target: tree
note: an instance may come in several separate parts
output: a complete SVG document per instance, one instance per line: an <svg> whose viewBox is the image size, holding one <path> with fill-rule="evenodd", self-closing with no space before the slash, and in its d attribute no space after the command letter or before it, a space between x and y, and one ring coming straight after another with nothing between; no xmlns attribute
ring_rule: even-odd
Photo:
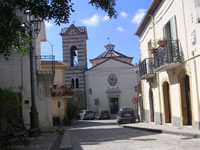
<svg viewBox="0 0 200 150"><path fill-rule="evenodd" d="M27 33L27 29L26 28L22 26L23 22L22 16L25 14L25 10L28 10L32 13L29 15L34 15L39 18L47 20L47 21L53 19L55 24L59 25L62 23L69 23L69 16L74 12L72 0L0 0L0 54L3 54L5 58L8 58L11 54L12 50L16 50L18 53L23 54L27 53L30 49L27 45L28 45L31 39L28 35ZM97 9L101 9L106 12L107 12L109 17L111 18L115 18L117 17L117 13L114 7L116 6L115 0L90 0L89 4L93 6Z"/></svg>

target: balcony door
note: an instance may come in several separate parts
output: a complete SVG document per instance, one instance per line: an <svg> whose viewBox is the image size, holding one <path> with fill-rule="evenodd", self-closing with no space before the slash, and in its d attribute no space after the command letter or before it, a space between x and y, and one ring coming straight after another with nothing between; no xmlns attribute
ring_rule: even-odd
<svg viewBox="0 0 200 150"><path fill-rule="evenodd" d="M168 39L169 40L177 40L177 29L176 22L176 18L174 15L166 24L163 29L163 33L164 37Z"/></svg>
<svg viewBox="0 0 200 150"><path fill-rule="evenodd" d="M166 38L168 41L166 45L166 49L168 50L167 53L166 57L167 61L168 62L170 63L174 61L174 60L173 56L177 56L178 55L176 51L173 51L174 47L173 48L174 44L174 41L175 43L178 38L177 35L176 17L174 15L166 24L163 29L163 34L165 39Z"/></svg>

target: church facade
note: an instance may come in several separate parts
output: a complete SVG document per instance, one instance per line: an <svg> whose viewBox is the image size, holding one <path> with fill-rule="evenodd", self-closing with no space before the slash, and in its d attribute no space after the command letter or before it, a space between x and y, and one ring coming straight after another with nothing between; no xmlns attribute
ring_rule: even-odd
<svg viewBox="0 0 200 150"><path fill-rule="evenodd" d="M133 57L128 57L114 50L114 45L110 43L105 46L106 49L104 53L95 58L90 60L92 67L85 72L86 84L87 105L87 109L95 111L100 110L109 110L111 114L117 114L120 108L127 107L135 109L135 113L137 110L137 105L132 102L132 98L137 97L137 93L135 90L137 80L136 67L131 64Z"/></svg>

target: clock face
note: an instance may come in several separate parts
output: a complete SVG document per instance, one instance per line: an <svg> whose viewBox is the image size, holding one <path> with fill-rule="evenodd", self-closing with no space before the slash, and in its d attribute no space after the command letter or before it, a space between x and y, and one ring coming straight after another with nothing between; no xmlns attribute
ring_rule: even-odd
<svg viewBox="0 0 200 150"><path fill-rule="evenodd" d="M111 73L108 77L108 81L111 86L115 86L117 83L117 76L113 73Z"/></svg>

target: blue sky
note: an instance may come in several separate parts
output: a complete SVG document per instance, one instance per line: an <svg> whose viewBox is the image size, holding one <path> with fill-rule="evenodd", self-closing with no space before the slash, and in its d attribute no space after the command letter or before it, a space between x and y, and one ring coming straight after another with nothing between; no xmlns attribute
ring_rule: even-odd
<svg viewBox="0 0 200 150"><path fill-rule="evenodd" d="M89 59L93 59L105 51L104 46L110 42L115 45L115 50L123 54L134 58L132 62L133 64L138 63L140 57L139 50L139 38L136 36L134 34L142 17L148 8L152 1L153 0L141 0L137 1L133 0L116 0L116 9L118 13L117 19L109 19L106 13L99 9L99 10L92 6L88 4L89 0L72 0L74 4L74 8L75 12L70 16L68 24L61 24L60 26L56 26L52 21L46 23L46 33L47 39L53 46L53 51L56 60L63 61L62 50L62 40L60 34L62 28L69 27L73 22L77 26L86 26L88 32L87 49L88 69L92 66L89 62ZM51 47L49 42L41 42L42 55L51 55ZM107 40L109 36L110 40Z"/></svg>

